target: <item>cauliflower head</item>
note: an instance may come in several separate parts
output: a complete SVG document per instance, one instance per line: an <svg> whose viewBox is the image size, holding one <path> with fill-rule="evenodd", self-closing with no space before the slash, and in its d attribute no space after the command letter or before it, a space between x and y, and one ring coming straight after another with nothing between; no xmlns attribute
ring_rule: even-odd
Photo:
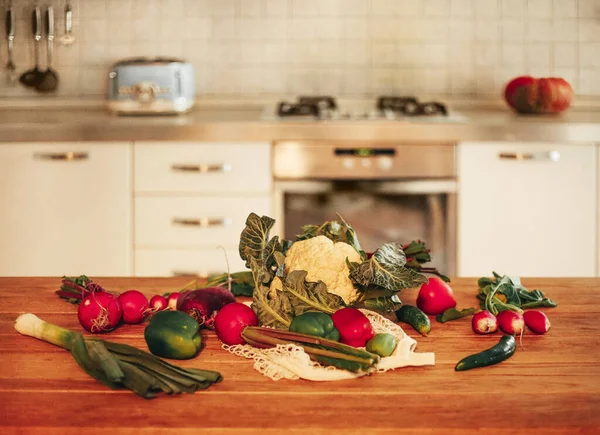
<svg viewBox="0 0 600 435"><path fill-rule="evenodd" d="M340 296L346 304L351 304L359 297L358 293L349 277L350 272L346 262L346 258L351 262L361 262L361 255L350 245L343 242L335 242L323 235L293 243L286 255L285 268L286 273L298 270L305 270L307 274L306 280L314 282L321 280L326 284L328 292Z"/></svg>

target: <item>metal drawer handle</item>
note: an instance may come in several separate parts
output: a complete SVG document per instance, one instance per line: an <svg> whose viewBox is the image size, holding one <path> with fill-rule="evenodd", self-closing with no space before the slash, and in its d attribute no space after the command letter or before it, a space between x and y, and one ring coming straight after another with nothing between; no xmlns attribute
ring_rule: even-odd
<svg viewBox="0 0 600 435"><path fill-rule="evenodd" d="M185 218L173 218L172 223L176 225L189 226L204 228L230 225L232 223L232 219L227 217L222 217L220 218L199 218L195 219Z"/></svg>
<svg viewBox="0 0 600 435"><path fill-rule="evenodd" d="M512 153L501 153L497 156L503 160L549 160L553 162L557 162L560 158L560 153L557 151L548 151L550 152L534 153L524 153L520 152Z"/></svg>
<svg viewBox="0 0 600 435"><path fill-rule="evenodd" d="M207 173L226 173L232 171L232 165L228 163L221 164L207 164L197 165L175 164L170 168L174 171L181 172Z"/></svg>
<svg viewBox="0 0 600 435"><path fill-rule="evenodd" d="M89 154L86 152L58 152L54 153L50 152L41 152L33 154L34 159L45 160L73 161L77 161L86 160L89 158Z"/></svg>
<svg viewBox="0 0 600 435"><path fill-rule="evenodd" d="M173 270L172 272L172 276L177 277L196 277L205 279L209 277L207 273L201 273L190 271L177 270Z"/></svg>

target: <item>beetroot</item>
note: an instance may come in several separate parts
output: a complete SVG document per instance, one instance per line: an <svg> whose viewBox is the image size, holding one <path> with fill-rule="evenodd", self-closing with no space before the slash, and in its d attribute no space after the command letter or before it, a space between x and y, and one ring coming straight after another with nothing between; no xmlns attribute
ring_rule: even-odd
<svg viewBox="0 0 600 435"><path fill-rule="evenodd" d="M123 321L128 324L137 324L142 322L149 311L149 304L148 300L144 294L137 290L129 290L119 295L119 299L123 309Z"/></svg>
<svg viewBox="0 0 600 435"><path fill-rule="evenodd" d="M218 311L226 305L235 302L235 296L228 290L221 287L209 287L199 289L180 292L177 302L177 310L185 312L196 320L200 326L205 326L213 330L214 319Z"/></svg>
<svg viewBox="0 0 600 435"><path fill-rule="evenodd" d="M474 331L479 334L487 334L496 332L498 329L498 322L496 317L490 312L486 310L484 310L475 314L472 319L472 327Z"/></svg>
<svg viewBox="0 0 600 435"><path fill-rule="evenodd" d="M531 331L537 334L544 334L550 329L551 325L549 320L547 316L543 312L534 310L529 310L524 313L523 316L525 324Z"/></svg>
<svg viewBox="0 0 600 435"><path fill-rule="evenodd" d="M96 333L108 332L114 330L118 325L122 317L122 308L120 300L115 296L107 292L103 291L92 293L84 298L78 308L78 320L82 327L89 332Z"/></svg>
<svg viewBox="0 0 600 435"><path fill-rule="evenodd" d="M258 318L254 311L248 306L242 303L235 302L226 305L217 312L214 322L215 331L218 337L224 344L233 345L244 344L245 342L241 335L242 331L248 326L258 326Z"/></svg>

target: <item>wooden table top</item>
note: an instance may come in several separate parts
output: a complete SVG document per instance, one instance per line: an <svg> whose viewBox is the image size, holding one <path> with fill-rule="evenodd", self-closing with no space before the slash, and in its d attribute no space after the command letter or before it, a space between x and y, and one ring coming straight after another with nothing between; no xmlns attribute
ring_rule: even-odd
<svg viewBox="0 0 600 435"><path fill-rule="evenodd" d="M403 325L406 332L418 341L417 352L435 352L436 366L402 368L353 380L332 382L290 381L273 381L254 370L252 362L224 351L213 332L204 331L205 347L197 358L176 363L184 366L220 371L223 381L193 395L165 396L146 401L127 390L110 390L83 372L67 351L45 342L18 334L13 325L18 313L31 312L49 322L80 331L76 313L77 308L54 295L61 278L51 278L0 278L0 433L33 433L56 434L187 433L264 434L401 434L426 433L464 434L496 429L503 433L600 433L600 279L523 279L523 284L530 289L539 288L558 303L558 307L546 310L552 325L549 333L540 336L527 332L523 338L524 350L519 347L511 358L497 365L463 372L454 372L454 365L465 356L493 346L501 335L477 336L471 330L469 318L442 324L432 321L432 333L427 337L421 337L407 325ZM186 279L97 278L98 282L111 290L121 292L135 287L149 295L176 290L186 283ZM125 325L102 338L131 344L147 350L143 337L143 325ZM476 305L477 279L454 279L452 283L459 308ZM415 304L416 290L406 290L400 295L404 303Z"/></svg>

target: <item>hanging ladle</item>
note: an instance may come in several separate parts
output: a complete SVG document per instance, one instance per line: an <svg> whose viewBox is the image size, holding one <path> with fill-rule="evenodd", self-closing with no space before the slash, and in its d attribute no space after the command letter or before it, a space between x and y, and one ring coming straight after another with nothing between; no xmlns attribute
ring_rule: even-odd
<svg viewBox="0 0 600 435"><path fill-rule="evenodd" d="M47 36L47 68L36 88L39 92L50 92L55 90L58 85L58 75L52 68L53 49L54 37L54 19L53 8L52 6L48 6L45 12L45 25Z"/></svg>
<svg viewBox="0 0 600 435"><path fill-rule="evenodd" d="M36 87L40 82L44 76L44 72L39 69L39 46L42 37L41 32L41 15L40 8L36 6L33 10L32 15L32 29L34 41L34 51L35 63L34 68L26 71L20 76L19 81L23 84L30 87Z"/></svg>

